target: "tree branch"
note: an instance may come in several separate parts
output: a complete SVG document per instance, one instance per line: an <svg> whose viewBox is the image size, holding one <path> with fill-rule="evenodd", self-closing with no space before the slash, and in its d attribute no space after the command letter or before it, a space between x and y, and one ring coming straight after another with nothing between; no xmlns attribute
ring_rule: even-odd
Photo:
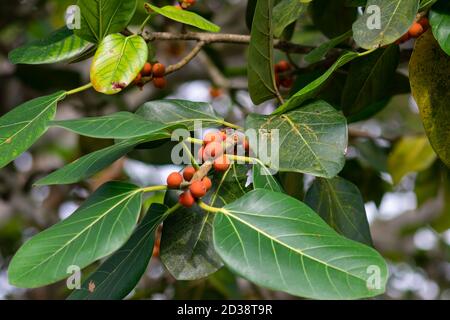
<svg viewBox="0 0 450 320"><path fill-rule="evenodd" d="M205 44L205 42L203 41L199 41L189 54L186 56L179 62L175 64L168 66L166 70L166 75L167 75L176 71L177 71L182 68L197 56L197 55L201 50Z"/></svg>
<svg viewBox="0 0 450 320"><path fill-rule="evenodd" d="M220 43L241 44L246 45L250 43L250 36L248 35L233 34L199 33L194 32L182 33L156 32L144 32L143 36L146 41L165 40L194 41L204 42L204 44L215 43ZM274 40L274 48L287 52L305 54L309 53L315 47L296 44L281 40Z"/></svg>

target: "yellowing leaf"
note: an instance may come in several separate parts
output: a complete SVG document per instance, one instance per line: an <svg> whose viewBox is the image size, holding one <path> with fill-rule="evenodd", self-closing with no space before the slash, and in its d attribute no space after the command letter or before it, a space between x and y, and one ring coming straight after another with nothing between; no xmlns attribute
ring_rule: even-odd
<svg viewBox="0 0 450 320"><path fill-rule="evenodd" d="M438 43L434 38L431 31L429 31L417 40L410 63L409 70L412 93L419 107L421 116L426 133L434 150L443 162L450 167L450 109L449 105L450 97L450 58L441 48Z"/></svg>
<svg viewBox="0 0 450 320"><path fill-rule="evenodd" d="M148 56L148 48L145 40L141 37L136 35L127 37L120 34L113 34L106 37L101 43L94 57L91 68L91 81L96 91L110 95L115 94L121 91L133 81L139 73L147 60Z"/></svg>
<svg viewBox="0 0 450 320"><path fill-rule="evenodd" d="M409 173L422 171L430 167L437 157L425 136L419 136L417 137L404 137L395 147L393 151L389 156L388 161L388 170L392 177L395 184L399 183L404 176Z"/></svg>

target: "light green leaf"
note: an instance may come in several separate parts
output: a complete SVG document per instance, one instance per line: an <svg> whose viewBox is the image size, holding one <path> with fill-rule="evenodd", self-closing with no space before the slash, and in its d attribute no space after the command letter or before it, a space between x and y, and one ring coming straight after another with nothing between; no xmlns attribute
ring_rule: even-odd
<svg viewBox="0 0 450 320"><path fill-rule="evenodd" d="M409 173L423 171L430 167L436 159L436 155L429 143L428 139L424 136L417 136L415 137L403 137L395 146L388 158L388 169L393 179L394 184L398 184L405 175Z"/></svg>
<svg viewBox="0 0 450 320"><path fill-rule="evenodd" d="M90 74L91 82L96 91L110 95L115 94L121 91L131 83L132 83L142 69L148 58L148 48L144 39L138 35L126 37L120 34L113 34L106 37L101 43L96 53L92 62Z"/></svg>
<svg viewBox="0 0 450 320"><path fill-rule="evenodd" d="M137 8L137 0L78 0L77 4L80 8L81 16L80 29L75 29L75 34L81 38L93 43L99 43L105 37L110 34L120 32L129 24Z"/></svg>
<svg viewBox="0 0 450 320"><path fill-rule="evenodd" d="M272 16L273 0L258 0L255 11L251 33L251 38L248 57L248 84L250 96L254 104L258 105L279 95L275 80L273 56L273 35Z"/></svg>
<svg viewBox="0 0 450 320"><path fill-rule="evenodd" d="M270 190L276 192L284 192L282 187L269 169L263 165L258 163L253 166L253 187L256 189L263 189Z"/></svg>
<svg viewBox="0 0 450 320"><path fill-rule="evenodd" d="M74 265L83 268L95 261L109 255L120 247L130 236L136 223L141 207L141 193L137 186L119 182L110 182L100 188L74 213L67 219L38 234L22 246L11 261L8 271L9 281L12 285L19 287L34 288L50 284L70 276L69 267Z"/></svg>
<svg viewBox="0 0 450 320"><path fill-rule="evenodd" d="M280 37L286 27L297 20L307 7L310 1L294 0L281 0L273 9L273 27L275 37Z"/></svg>
<svg viewBox="0 0 450 320"><path fill-rule="evenodd" d="M203 30L211 32L220 32L220 27L197 14L193 12L185 10L181 10L175 7L170 5L160 8L150 4L146 3L145 6L148 12L153 11L170 19L184 24L190 25Z"/></svg>
<svg viewBox="0 0 450 320"><path fill-rule="evenodd" d="M110 115L99 117L84 118L71 120L57 121L51 121L49 125L63 128L84 136L106 139L126 139L135 138L163 133L163 134L168 132L164 131L172 126L156 121L148 120L135 114L127 112L119 112Z"/></svg>
<svg viewBox="0 0 450 320"><path fill-rule="evenodd" d="M369 55L354 61L350 64L350 69L342 96L341 107L345 115L350 116L363 112L365 108L369 107L380 101L386 101L391 95L391 90L395 76L399 61L399 47L396 45L392 45L385 49L380 49Z"/></svg>
<svg viewBox="0 0 450 320"><path fill-rule="evenodd" d="M19 156L28 149L46 132L48 122L54 118L56 111L57 102L65 98L66 93L61 91L51 95L34 99L19 106L0 118L0 169Z"/></svg>
<svg viewBox="0 0 450 320"><path fill-rule="evenodd" d="M412 92L413 96L419 107L422 120L427 135L434 150L443 162L450 168L450 121L450 109L447 102L450 101L450 57L442 50L430 30L417 40L410 62L409 69L409 74Z"/></svg>
<svg viewBox="0 0 450 320"><path fill-rule="evenodd" d="M279 290L301 297L320 299L353 299L377 296L384 292L388 274L386 263L376 251L369 247L340 236L306 205L287 195L260 189L253 191L236 201L224 207L216 216L214 223L214 242L216 250L227 266L236 273L257 284L275 290ZM376 272L378 281L373 282L373 272Z"/></svg>
<svg viewBox="0 0 450 320"><path fill-rule="evenodd" d="M201 121L203 126L219 126L223 124L224 119L217 115L211 104L202 102L194 102L185 100L170 99L166 100L151 101L146 103L139 108L136 114L148 120L154 120L171 126L178 125L182 125L186 127L190 130L194 130L194 121Z"/></svg>
<svg viewBox="0 0 450 320"><path fill-rule="evenodd" d="M328 41L322 44L316 48L314 49L304 57L305 61L311 64L318 62L324 58L330 50L336 47L336 46L352 36L352 32L351 30L347 32Z"/></svg>
<svg viewBox="0 0 450 320"><path fill-rule="evenodd" d="M179 280L193 280L203 278L217 271L223 264L221 260L215 252L212 237L212 227L214 216L204 211L197 206L191 209L182 208L168 218L164 223L161 244L161 260L172 275ZM236 200L250 190L244 187L247 179L245 166L232 166L227 172L222 175L218 175L213 178L213 187L203 200L213 206L219 207ZM166 203L170 206L177 202L178 198L176 192L170 192L167 196Z"/></svg>
<svg viewBox="0 0 450 320"><path fill-rule="evenodd" d="M87 277L79 290L75 290L68 298L68 300L119 300L125 298L135 287L146 270L153 251L156 230L170 210L165 206L158 204L153 204L148 211L145 217L127 242L101 265L95 272ZM89 292L89 284L94 284L96 289L92 292Z"/></svg>
<svg viewBox="0 0 450 320"><path fill-rule="evenodd" d="M446 54L450 56L450 1L441 1L432 7L432 9L430 12L430 23L434 35L440 45L442 49Z"/></svg>
<svg viewBox="0 0 450 320"><path fill-rule="evenodd" d="M309 99L313 99L318 93L322 87L334 72L341 67L353 60L362 55L355 52L346 52L345 54L341 55L337 61L321 76L304 87L296 93L275 111L274 114L280 114L296 108L300 106Z"/></svg>
<svg viewBox="0 0 450 320"><path fill-rule="evenodd" d="M65 27L52 33L48 37L25 45L10 52L9 59L13 64L42 64L53 63L70 60L78 56L88 50L92 44L74 35L72 30L70 30Z"/></svg>
<svg viewBox="0 0 450 320"><path fill-rule="evenodd" d="M336 177L328 180L320 178L316 179L308 191L305 197L305 202L316 212L334 229L340 234L348 238L372 246L372 241L363 199L360 192L356 186L350 182L340 177Z"/></svg>
<svg viewBox="0 0 450 320"><path fill-rule="evenodd" d="M317 101L297 110L282 115L264 116L255 114L251 114L247 119L246 127L257 130L267 130L269 134L273 130L279 130L279 150L274 151L279 154L279 164L273 163L270 165L282 171L300 172L322 177L331 178L337 175L343 168L345 161L344 156L346 152L348 139L347 132L347 126L345 117L324 101ZM273 140L267 154L271 154L271 148L277 147Z"/></svg>
<svg viewBox="0 0 450 320"><path fill-rule="evenodd" d="M150 141L150 138L137 138L139 139L123 140L111 146L86 155L41 179L34 184L40 186L45 185L68 184L76 183L90 177L99 172L134 149L139 144Z"/></svg>
<svg viewBox="0 0 450 320"><path fill-rule="evenodd" d="M365 49L373 49L385 46L393 43L406 33L414 21L419 8L419 0L368 0L364 15L359 17L357 21L353 25L353 29L354 39L359 46ZM379 8L379 11L366 9L369 8Z"/></svg>

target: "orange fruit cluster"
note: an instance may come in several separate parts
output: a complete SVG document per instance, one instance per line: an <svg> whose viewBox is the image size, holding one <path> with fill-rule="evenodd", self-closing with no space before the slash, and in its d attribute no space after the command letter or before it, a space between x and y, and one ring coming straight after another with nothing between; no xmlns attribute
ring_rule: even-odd
<svg viewBox="0 0 450 320"><path fill-rule="evenodd" d="M183 1L179 1L179 4L175 6L179 9L183 9L181 10L188 9L190 7L195 5L196 1L197 0L181 0Z"/></svg>
<svg viewBox="0 0 450 320"><path fill-rule="evenodd" d="M159 89L162 89L166 87L167 83L165 78L166 70L165 66L161 63L154 63L153 65L147 61L141 71L135 79L134 81L135 85L141 88L145 85L144 77L147 77L151 79L155 87Z"/></svg>

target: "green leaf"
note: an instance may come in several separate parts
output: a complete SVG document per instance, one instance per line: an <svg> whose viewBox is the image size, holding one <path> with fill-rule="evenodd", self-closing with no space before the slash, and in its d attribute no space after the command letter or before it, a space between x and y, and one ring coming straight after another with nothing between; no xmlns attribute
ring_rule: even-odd
<svg viewBox="0 0 450 320"><path fill-rule="evenodd" d="M135 114L127 112L120 112L109 115L100 117L94 117L60 121L51 121L49 125L63 128L84 136L106 139L127 139L153 135L160 133L167 135L166 130L171 126L160 122L144 119L144 118Z"/></svg>
<svg viewBox="0 0 450 320"><path fill-rule="evenodd" d="M103 38L110 34L120 32L129 24L137 8L137 0L78 0L77 5L80 7L81 17L80 29L75 29L75 34L81 38L93 43L98 43L103 40Z"/></svg>
<svg viewBox="0 0 450 320"><path fill-rule="evenodd" d="M274 114L280 114L296 108L302 105L306 101L314 98L320 91L322 87L335 71L346 64L362 55L355 52L347 52L342 55L339 58L324 74L304 87L296 93L275 111Z"/></svg>
<svg viewBox="0 0 450 320"><path fill-rule="evenodd" d="M280 96L275 81L273 55L273 35L272 16L273 0L258 0L255 11L251 33L251 38L248 57L248 84L250 96L254 104L258 105L268 100Z"/></svg>
<svg viewBox="0 0 450 320"><path fill-rule="evenodd" d="M9 60L14 64L40 64L53 63L70 60L78 56L87 50L88 50L91 45L90 43L74 35L72 30L70 30L65 27L52 33L48 37L25 45L14 50L9 53Z"/></svg>
<svg viewBox="0 0 450 320"><path fill-rule="evenodd" d="M110 254L119 248L130 236L136 223L141 207L141 191L134 185L118 182L110 182L99 188L78 210L65 220L38 234L22 246L11 261L8 272L9 282L13 285L19 287L34 288L50 284L70 276L68 268L75 265L83 269L93 262Z"/></svg>
<svg viewBox="0 0 450 320"><path fill-rule="evenodd" d="M222 267L223 263L214 250L212 235L212 227L214 216L204 211L197 206L190 209L182 208L168 218L164 223L161 244L161 260L172 275L179 280L193 280L203 278L215 272ZM245 185L247 179L245 166L232 166L225 174L213 177L213 188L203 200L211 205L220 207L237 199L245 194L248 190ZM178 199L176 192L170 192L167 196L166 201L168 205L173 205Z"/></svg>
<svg viewBox="0 0 450 320"><path fill-rule="evenodd" d="M252 27L253 20L257 2L257 0L249 0L247 1L246 14L246 24L249 31L251 31Z"/></svg>
<svg viewBox="0 0 450 320"><path fill-rule="evenodd" d="M379 9L380 16L378 21L379 25L376 24L377 20L377 12L367 10L353 25L354 41L361 47L367 49L373 49L385 46L393 43L406 33L414 21L419 8L419 0L369 0L366 7L375 6Z"/></svg>
<svg viewBox="0 0 450 320"><path fill-rule="evenodd" d="M393 81L399 61L399 48L396 44L384 49L380 49L369 55L361 58L352 62L350 66L350 70L347 79L342 97L341 107L347 116L358 114L366 108L371 106L376 103L390 98L390 90L393 85Z"/></svg>
<svg viewBox="0 0 450 320"><path fill-rule="evenodd" d="M181 10L171 5L165 6L161 8L154 6L150 4L146 3L145 6L149 12L153 11L170 19L184 24L190 25L205 31L214 32L220 32L220 27L197 14L193 12L185 10Z"/></svg>
<svg viewBox="0 0 450 320"><path fill-rule="evenodd" d="M353 35L352 31L351 30L344 33L322 44L316 48L314 49L304 57L305 61L311 64L316 63L323 59L328 53L329 51Z"/></svg>
<svg viewBox="0 0 450 320"><path fill-rule="evenodd" d="M263 189L270 190L276 192L284 192L283 188L268 168L258 163L253 166L253 187L256 189Z"/></svg>
<svg viewBox="0 0 450 320"><path fill-rule="evenodd" d="M89 275L82 285L80 290L75 290L68 298L68 300L119 300L125 298L135 287L146 270L153 251L155 236L155 231L162 222L169 211L168 207L158 204L152 204L144 218L127 242L101 265L93 274ZM92 292L88 291L90 283L95 285L95 290Z"/></svg>
<svg viewBox="0 0 450 320"><path fill-rule="evenodd" d="M443 162L450 167L450 121L450 109L447 102L450 101L450 57L442 50L430 30L417 40L410 62L409 69L410 82L413 96L419 107L422 120L427 135L434 150Z"/></svg>
<svg viewBox="0 0 450 320"><path fill-rule="evenodd" d="M46 132L48 122L54 118L56 111L57 102L65 98L66 92L60 91L51 95L34 99L19 106L0 118L0 169L19 156L28 149Z"/></svg>
<svg viewBox="0 0 450 320"><path fill-rule="evenodd" d="M356 8L347 6L346 3L347 0L314 0L310 7L311 14L314 25L330 39L339 36L350 29L357 16L357 12Z"/></svg>
<svg viewBox="0 0 450 320"><path fill-rule="evenodd" d="M195 121L201 121L203 126L219 126L223 124L223 119L217 115L211 104L202 102L195 102L184 100L169 99L165 100L151 101L146 103L139 108L136 114L146 119L160 122L169 125L182 125L186 127L190 130L193 130Z"/></svg>
<svg viewBox="0 0 450 320"><path fill-rule="evenodd" d="M291 294L308 298L325 299L352 299L376 296L384 292L388 274L386 263L376 251L369 247L340 236L306 205L287 195L260 189L249 193L235 202L224 207L216 216L214 223L214 241L216 250L227 266L236 273L257 284L275 290L284 291ZM378 284L372 281L378 279Z"/></svg>
<svg viewBox="0 0 450 320"><path fill-rule="evenodd" d="M450 56L450 1L440 1L434 6L430 12L430 22L432 29L434 35L440 45L442 49L446 54Z"/></svg>
<svg viewBox="0 0 450 320"><path fill-rule="evenodd" d="M415 137L403 137L395 146L388 158L388 169L393 179L394 184L398 184L405 175L409 173L423 171L430 167L436 159L436 155L429 143L428 139L424 136L417 136Z"/></svg>
<svg viewBox="0 0 450 320"><path fill-rule="evenodd" d="M343 168L345 161L344 156L346 152L348 139L347 132L347 126L345 117L324 101L317 101L297 110L282 115L266 116L251 114L247 119L246 127L251 129L272 131L273 129L279 130L279 138L280 142L279 151L279 171L283 171L300 172L322 177L331 178L337 175ZM273 167L277 167L276 163L272 163ZM276 147L272 142L271 148Z"/></svg>
<svg viewBox="0 0 450 320"><path fill-rule="evenodd" d="M148 48L146 42L142 37L137 35L126 37L120 34L113 34L106 37L101 43L96 53L92 62L90 74L91 82L96 91L109 95L118 93L133 82L142 69L148 58Z"/></svg>
<svg viewBox="0 0 450 320"><path fill-rule="evenodd" d="M320 178L316 179L308 191L305 197L305 202L316 212L334 229L340 234L348 238L372 246L372 241L363 199L360 192L357 187L353 184L340 177L336 177L329 180Z"/></svg>
<svg viewBox="0 0 450 320"><path fill-rule="evenodd" d="M423 11L428 9L430 7L439 0L421 0L420 2L420 6L419 11Z"/></svg>
<svg viewBox="0 0 450 320"><path fill-rule="evenodd" d="M125 155L135 148L138 145L152 139L142 138L134 139L121 141L111 146L86 155L41 179L34 184L38 186L46 185L67 184L77 183L94 175Z"/></svg>
<svg viewBox="0 0 450 320"><path fill-rule="evenodd" d="M297 20L307 7L309 2L313 0L308 1L300 0L281 0L273 9L273 32L276 37L280 37L286 27Z"/></svg>

